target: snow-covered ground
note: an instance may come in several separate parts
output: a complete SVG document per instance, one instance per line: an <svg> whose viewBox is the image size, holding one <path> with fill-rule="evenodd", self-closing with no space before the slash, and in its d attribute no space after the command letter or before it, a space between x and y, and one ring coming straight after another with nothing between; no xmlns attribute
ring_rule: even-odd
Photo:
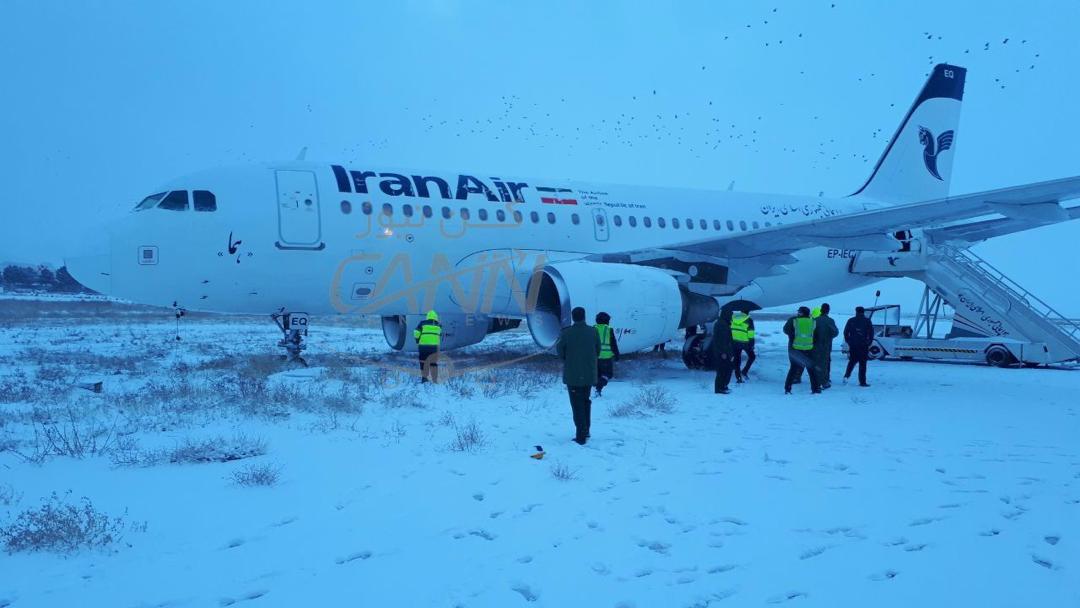
<svg viewBox="0 0 1080 608"><path fill-rule="evenodd" d="M213 318L184 321L180 342L168 313L134 323L119 313L64 322L50 317L0 328L0 499L0 527L55 492L89 498L96 509L125 519L123 541L107 550L85 550L66 557L48 553L0 553L0 606L482 606L703 606L783 604L829 606L1073 606L1080 604L1080 420L1077 416L1080 375L1073 371L891 362L870 365L871 389L839 384L817 397L803 383L790 397L781 394L786 357L778 322L759 322L759 358L750 381L726 396L713 395L711 374L684 370L673 345L667 360L645 353L619 362L617 379L594 404L592 439L585 448L574 445L568 403L551 356L532 357L531 340L522 332L500 334L453 357L459 370L522 357L507 367L479 370L442 386L419 386L409 377L379 367L412 367L411 357L388 353L378 330L315 324L308 355L315 372L278 373L275 328L264 320ZM223 463L168 464L178 445L219 436L216 445L265 442L265 455ZM100 437L97 453L80 459L42 454L41 436L73 428ZM267 488L237 485L232 475L261 462L277 468L280 480ZM100 395L69 386L95 379L105 383ZM529 458L538 443L547 451L543 460Z"/></svg>

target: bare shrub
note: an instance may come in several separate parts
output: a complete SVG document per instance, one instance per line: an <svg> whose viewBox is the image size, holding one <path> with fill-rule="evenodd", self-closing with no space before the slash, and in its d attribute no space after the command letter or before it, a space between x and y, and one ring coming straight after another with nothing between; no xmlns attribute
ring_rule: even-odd
<svg viewBox="0 0 1080 608"><path fill-rule="evenodd" d="M451 392L463 399L470 399L475 395L476 389L476 385L473 381L462 376L453 376L444 383ZM483 384L480 389L483 391Z"/></svg>
<svg viewBox="0 0 1080 608"><path fill-rule="evenodd" d="M0 539L9 553L42 551L69 554L84 549L104 548L119 542L127 525L121 517L110 517L96 509L88 498L84 497L78 502L69 502L63 499L54 493L35 509L29 509L19 514L13 522L0 528Z"/></svg>
<svg viewBox="0 0 1080 608"><path fill-rule="evenodd" d="M551 468L551 474L554 479L561 481L571 481L577 479L577 471L570 469L565 463L555 463Z"/></svg>
<svg viewBox="0 0 1080 608"><path fill-rule="evenodd" d="M233 472L232 479L234 484L243 487L270 487L276 485L279 480L282 467L271 463L255 463Z"/></svg>
<svg viewBox="0 0 1080 608"><path fill-rule="evenodd" d="M609 408L608 412L612 417L623 418L639 416L643 414L636 408L633 402L625 402Z"/></svg>
<svg viewBox="0 0 1080 608"><path fill-rule="evenodd" d="M388 440L394 441L396 443L406 436L407 430L400 420L395 420L391 425L384 433Z"/></svg>
<svg viewBox="0 0 1080 608"><path fill-rule="evenodd" d="M0 506L9 507L18 503L22 499L22 494L16 491L12 485L8 484L0 484Z"/></svg>
<svg viewBox="0 0 1080 608"><path fill-rule="evenodd" d="M385 407L393 409L403 408L426 409L428 406L417 392L412 389L407 388L390 393L383 394L382 401Z"/></svg>
<svg viewBox="0 0 1080 608"><path fill-rule="evenodd" d="M240 434L230 437L218 436L198 439L187 438L170 448L153 450L140 450L132 440L120 442L113 454L113 463L119 466L154 466L164 464L194 464L231 462L264 455L268 449L265 440Z"/></svg>
<svg viewBox="0 0 1080 608"><path fill-rule="evenodd" d="M669 391L660 386L648 386L640 389L630 402L636 410L645 413L663 414L670 413L674 410L674 400Z"/></svg>
<svg viewBox="0 0 1080 608"><path fill-rule="evenodd" d="M455 427L455 436L448 446L451 451L472 453L481 450L487 443L487 439L484 433L475 421L471 421L463 426Z"/></svg>
<svg viewBox="0 0 1080 608"><path fill-rule="evenodd" d="M0 380L0 403L14 403L29 402L35 399L35 392L34 387L26 376L22 371L18 371L1 379Z"/></svg>
<svg viewBox="0 0 1080 608"><path fill-rule="evenodd" d="M60 412L36 409L33 416L35 426L31 453L25 454L13 449L14 452L29 462L40 463L51 457L61 456L80 459L92 456L108 455L113 448L116 438L116 424L106 426L88 417L80 411L77 404L69 404Z"/></svg>

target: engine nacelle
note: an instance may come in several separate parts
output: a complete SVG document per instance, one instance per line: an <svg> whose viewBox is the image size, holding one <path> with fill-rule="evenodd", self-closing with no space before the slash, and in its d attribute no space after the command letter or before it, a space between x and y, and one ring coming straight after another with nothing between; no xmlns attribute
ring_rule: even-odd
<svg viewBox="0 0 1080 608"><path fill-rule="evenodd" d="M440 346L441 350L450 350L480 343L488 334L515 328L520 325L521 320L479 315L453 314L443 314L439 319L442 330ZM382 326L384 337L391 348L408 352L415 352L419 349L412 333L416 327L427 316L420 314L382 316Z"/></svg>
<svg viewBox="0 0 1080 608"><path fill-rule="evenodd" d="M529 293L536 298L535 304L526 314L529 329L536 343L543 348L550 348L555 344L562 328L571 324L571 309L584 306L590 325L594 320L595 314L601 311L609 313L616 331L620 351L633 352L669 340L679 328L706 322L717 317L719 307L714 299L681 289L676 279L668 273L656 268L630 264L575 261L548 265L530 279Z"/></svg>

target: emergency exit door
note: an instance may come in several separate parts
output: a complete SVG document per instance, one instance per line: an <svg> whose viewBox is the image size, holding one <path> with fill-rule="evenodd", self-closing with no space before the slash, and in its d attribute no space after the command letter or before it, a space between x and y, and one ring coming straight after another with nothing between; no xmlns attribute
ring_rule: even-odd
<svg viewBox="0 0 1080 608"><path fill-rule="evenodd" d="M592 208L592 214L594 222L594 230L595 238L599 241L606 241L609 239L610 229L606 210L599 208Z"/></svg>
<svg viewBox="0 0 1080 608"><path fill-rule="evenodd" d="M279 222L279 236L278 247L284 249L322 249L320 208L315 174L309 171L289 170L278 170L276 174L278 216Z"/></svg>

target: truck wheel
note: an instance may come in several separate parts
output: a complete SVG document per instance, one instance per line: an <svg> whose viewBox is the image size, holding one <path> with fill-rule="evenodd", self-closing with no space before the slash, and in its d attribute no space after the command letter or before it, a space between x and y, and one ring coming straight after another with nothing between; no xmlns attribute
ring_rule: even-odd
<svg viewBox="0 0 1080 608"><path fill-rule="evenodd" d="M875 340L868 349L868 353L869 359L874 360L883 360L886 356L886 352L879 342Z"/></svg>
<svg viewBox="0 0 1080 608"><path fill-rule="evenodd" d="M1012 354L1005 347L998 345L994 345L987 349L986 354L986 361L988 365L995 367L1007 367L1015 363L1016 361Z"/></svg>

